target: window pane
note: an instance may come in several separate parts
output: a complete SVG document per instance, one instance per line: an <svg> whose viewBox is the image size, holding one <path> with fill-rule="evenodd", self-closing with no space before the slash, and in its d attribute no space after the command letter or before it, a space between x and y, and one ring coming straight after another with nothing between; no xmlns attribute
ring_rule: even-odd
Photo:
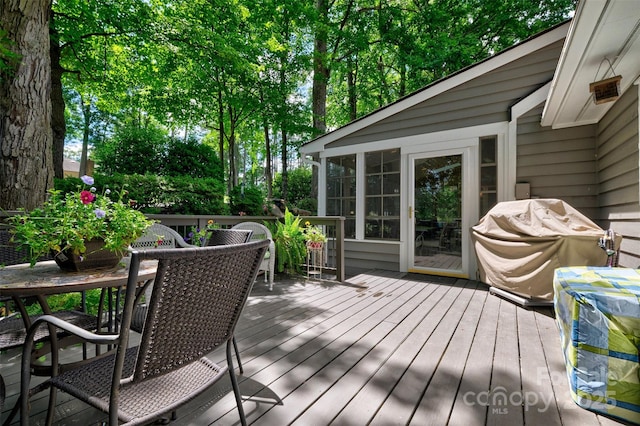
<svg viewBox="0 0 640 426"><path fill-rule="evenodd" d="M380 220L366 220L365 225L365 238L380 239L381 237L381 231Z"/></svg>
<svg viewBox="0 0 640 426"><path fill-rule="evenodd" d="M400 210L399 206L400 202L399 197L383 197L383 216L399 216Z"/></svg>
<svg viewBox="0 0 640 426"><path fill-rule="evenodd" d="M481 150L481 164L492 163L496 162L496 137L490 137L488 138L484 138L480 140Z"/></svg>
<svg viewBox="0 0 640 426"><path fill-rule="evenodd" d="M495 192L496 188L496 184L497 174L496 166L483 166L481 169L481 190L486 191L490 190Z"/></svg>
<svg viewBox="0 0 640 426"><path fill-rule="evenodd" d="M381 152L370 152L365 154L366 174L376 174L381 172Z"/></svg>
<svg viewBox="0 0 640 426"><path fill-rule="evenodd" d="M395 220L384 220L383 223L383 230L382 228L383 233L382 237L385 239L399 239L400 233L400 223L397 219Z"/></svg>
<svg viewBox="0 0 640 426"><path fill-rule="evenodd" d="M394 149L392 150L383 152L383 172L400 172L400 149Z"/></svg>
<svg viewBox="0 0 640 426"><path fill-rule="evenodd" d="M356 175L355 165L356 161L356 155L347 155L327 159L327 197L326 202L328 215L345 217L345 238L355 238Z"/></svg>
<svg viewBox="0 0 640 426"><path fill-rule="evenodd" d="M370 217L375 217L380 216L382 215L381 200L381 199L377 197L372 197L374 198L367 198L366 203L366 208L367 216Z"/></svg>
<svg viewBox="0 0 640 426"><path fill-rule="evenodd" d="M497 204L497 197L496 193L481 193L480 201L481 207L480 205L481 211L481 216L484 216L491 208Z"/></svg>
<svg viewBox="0 0 640 426"><path fill-rule="evenodd" d="M382 193L381 190L381 185L380 183L381 179L380 175L371 175L367 177L367 195L378 195Z"/></svg>
<svg viewBox="0 0 640 426"><path fill-rule="evenodd" d="M399 240L399 207L400 185L400 150L396 148L390 150L365 153L366 185L365 238L374 239L384 239Z"/></svg>
<svg viewBox="0 0 640 426"><path fill-rule="evenodd" d="M400 190L400 173L394 173L392 174L385 174L383 177L383 194L399 194Z"/></svg>

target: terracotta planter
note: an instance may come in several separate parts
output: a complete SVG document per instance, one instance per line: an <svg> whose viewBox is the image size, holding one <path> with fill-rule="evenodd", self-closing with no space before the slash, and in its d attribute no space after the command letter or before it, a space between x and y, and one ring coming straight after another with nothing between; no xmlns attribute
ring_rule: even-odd
<svg viewBox="0 0 640 426"><path fill-rule="evenodd" d="M57 264L62 270L72 272L84 271L96 269L114 268L120 261L122 256L108 250L104 250L104 240L92 240L85 243L86 250L83 255L77 255L68 250L55 254L54 259Z"/></svg>

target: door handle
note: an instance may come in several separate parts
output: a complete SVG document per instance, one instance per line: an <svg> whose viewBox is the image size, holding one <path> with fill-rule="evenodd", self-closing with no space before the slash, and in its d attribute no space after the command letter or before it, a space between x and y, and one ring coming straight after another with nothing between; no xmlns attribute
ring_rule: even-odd
<svg viewBox="0 0 640 426"><path fill-rule="evenodd" d="M413 218L412 217L413 209L411 205L409 208L409 219Z"/></svg>

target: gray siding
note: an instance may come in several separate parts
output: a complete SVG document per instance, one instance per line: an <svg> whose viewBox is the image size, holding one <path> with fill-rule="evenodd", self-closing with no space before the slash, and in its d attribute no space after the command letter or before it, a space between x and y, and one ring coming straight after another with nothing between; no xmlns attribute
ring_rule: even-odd
<svg viewBox="0 0 640 426"><path fill-rule="evenodd" d="M624 266L637 268L640 264L640 231L639 162L638 146L639 142L638 127L638 86L632 85L600 122L597 129L597 149L598 159L597 166L600 192L599 199L601 207L599 219L600 225L606 228L610 227L623 236L619 264Z"/></svg>
<svg viewBox="0 0 640 426"><path fill-rule="evenodd" d="M596 173L596 125L554 130L540 125L542 105L519 118L517 132L517 182L529 182L531 186L531 196L538 198L554 198L563 200L594 221L598 220L598 185Z"/></svg>
<svg viewBox="0 0 640 426"><path fill-rule="evenodd" d="M345 242L345 264L347 267L347 273L351 274L357 271L352 268L357 268L360 270L366 270L375 269L396 271L400 270L399 252L400 244L388 243L379 243L368 241L357 241L349 240Z"/></svg>
<svg viewBox="0 0 640 426"><path fill-rule="evenodd" d="M391 139L490 123L508 121L510 107L516 102L533 92L552 79L562 47L563 42L559 41L493 71L480 76L454 88L345 137L326 146L328 148L353 145L360 143Z"/></svg>

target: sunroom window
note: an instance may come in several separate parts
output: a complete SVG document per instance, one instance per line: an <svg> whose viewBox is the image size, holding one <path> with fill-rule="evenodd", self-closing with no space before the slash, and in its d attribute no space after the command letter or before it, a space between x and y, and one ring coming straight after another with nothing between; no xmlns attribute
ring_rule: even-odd
<svg viewBox="0 0 640 426"><path fill-rule="evenodd" d="M345 216L345 238L355 238L356 230L355 222L356 208L356 154L327 158L327 203L326 214L330 216Z"/></svg>
<svg viewBox="0 0 640 426"><path fill-rule="evenodd" d="M399 240L400 236L400 150L397 148L389 150L365 153L366 184L365 203L366 208L365 217L365 239Z"/></svg>

